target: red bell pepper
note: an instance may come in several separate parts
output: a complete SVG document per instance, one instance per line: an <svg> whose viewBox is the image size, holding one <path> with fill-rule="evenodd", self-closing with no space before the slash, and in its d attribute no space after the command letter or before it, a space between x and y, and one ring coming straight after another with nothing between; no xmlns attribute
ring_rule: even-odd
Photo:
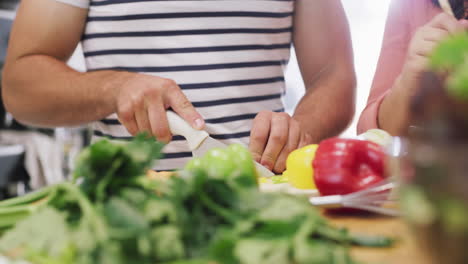
<svg viewBox="0 0 468 264"><path fill-rule="evenodd" d="M385 154L379 145L369 141L352 139L332 138L321 142L317 150L315 158L313 162L314 172L314 179L319 192L323 195L347 194L361 190L384 179L384 170Z"/></svg>

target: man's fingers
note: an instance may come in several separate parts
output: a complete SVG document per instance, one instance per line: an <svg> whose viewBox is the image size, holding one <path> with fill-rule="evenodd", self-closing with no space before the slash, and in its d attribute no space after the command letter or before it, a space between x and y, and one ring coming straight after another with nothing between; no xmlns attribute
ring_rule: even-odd
<svg viewBox="0 0 468 264"><path fill-rule="evenodd" d="M298 145L298 148L301 148L308 145L313 144L312 140L312 136L311 138L310 134L306 133L301 133L301 136L300 141Z"/></svg>
<svg viewBox="0 0 468 264"><path fill-rule="evenodd" d="M136 122L134 115L133 118L130 120L123 121L123 120L119 118L119 120L125 128L126 128L130 135L134 136L137 135L138 131L138 126Z"/></svg>
<svg viewBox="0 0 468 264"><path fill-rule="evenodd" d="M170 107L180 116L190 124L194 128L200 130L204 128L205 124L204 120L201 115L197 112L195 108L178 86L174 82L169 80L168 87L168 92L166 93L166 97Z"/></svg>
<svg viewBox="0 0 468 264"><path fill-rule="evenodd" d="M152 136L150 123L148 118L147 109L144 102L143 101L135 105L135 116L136 122L138 126L138 131L141 132L145 132Z"/></svg>
<svg viewBox="0 0 468 264"><path fill-rule="evenodd" d="M117 114L120 122L126 128L129 133L130 134L134 136L138 133L138 126L136 122L134 111L132 106L129 102L120 107Z"/></svg>
<svg viewBox="0 0 468 264"><path fill-rule="evenodd" d="M286 161L289 154L296 149L297 149L301 139L301 129L299 124L296 120L292 119L290 119L289 123L288 140L286 145L282 150L279 156L278 157L274 167L274 171L278 173L282 173L285 170L286 166Z"/></svg>
<svg viewBox="0 0 468 264"><path fill-rule="evenodd" d="M272 170L280 153L287 143L289 130L288 127L290 118L288 114L284 113L273 115L271 122L270 136L269 136L267 144L261 158L261 164L268 168Z"/></svg>
<svg viewBox="0 0 468 264"><path fill-rule="evenodd" d="M165 109L162 103L154 103L149 106L148 111L148 115L150 123L152 133L158 141L166 143L170 142L172 138L172 135L170 131Z"/></svg>
<svg viewBox="0 0 468 264"><path fill-rule="evenodd" d="M262 155L267 143L270 132L272 113L267 111L263 111L258 114L253 121L250 137L249 149L253 157L257 162L261 162Z"/></svg>

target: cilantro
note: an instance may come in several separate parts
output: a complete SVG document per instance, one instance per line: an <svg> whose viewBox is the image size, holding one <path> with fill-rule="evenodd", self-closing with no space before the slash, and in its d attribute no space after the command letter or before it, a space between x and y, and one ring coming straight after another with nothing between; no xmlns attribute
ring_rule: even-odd
<svg viewBox="0 0 468 264"><path fill-rule="evenodd" d="M304 264L352 264L346 247L352 243L373 245L382 241L353 237L345 230L332 228L308 203L306 199L282 194L265 194L258 191L255 182L254 170L234 170L227 175L217 175L211 168L209 174L202 166L192 171L183 171L177 176L164 181L152 181L145 177L145 172L161 154L162 144L144 136L139 136L128 144L116 144L106 140L95 143L80 154L75 173L75 183L63 183L48 190L46 203L33 211L0 239L0 251L40 264L126 264L130 263L149 264L161 263L174 264L255 264L270 263L287 264L291 263ZM29 206L23 202L36 199L32 196L26 199L6 202L4 206L15 206L7 210L19 210L17 206ZM230 157L234 158L239 146L231 149ZM245 151L241 151L247 165L253 162L246 159ZM34 196L43 197L42 193Z"/></svg>
<svg viewBox="0 0 468 264"><path fill-rule="evenodd" d="M449 94L455 98L466 100L468 99L468 60L467 62L468 54L468 33L464 32L448 38L441 42L434 50L430 58L430 66L432 70L443 75L449 74L446 83Z"/></svg>
<svg viewBox="0 0 468 264"><path fill-rule="evenodd" d="M70 236L70 230L66 223L66 214L59 211L53 208L48 207L38 212L32 217L26 219L17 224L16 232L8 232L0 241L0 251L7 252L17 249L22 249L26 244L28 248L27 250L38 252L46 252L52 257L56 257L60 256L67 246L68 242L67 237Z"/></svg>
<svg viewBox="0 0 468 264"><path fill-rule="evenodd" d="M437 71L442 71L454 69L464 63L465 59L468 54L468 33L461 33L448 38L442 41L434 50L430 58L430 62L431 68Z"/></svg>

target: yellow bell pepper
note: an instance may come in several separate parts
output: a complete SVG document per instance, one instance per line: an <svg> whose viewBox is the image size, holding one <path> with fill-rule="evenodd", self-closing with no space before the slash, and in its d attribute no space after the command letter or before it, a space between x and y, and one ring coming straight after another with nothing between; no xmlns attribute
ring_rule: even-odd
<svg viewBox="0 0 468 264"><path fill-rule="evenodd" d="M301 189L316 189L316 187L313 178L313 171L312 162L315 156L315 153L318 147L315 143L301 148L294 151L290 153L287 159L286 164L286 170L282 175L288 178L291 185L296 188Z"/></svg>

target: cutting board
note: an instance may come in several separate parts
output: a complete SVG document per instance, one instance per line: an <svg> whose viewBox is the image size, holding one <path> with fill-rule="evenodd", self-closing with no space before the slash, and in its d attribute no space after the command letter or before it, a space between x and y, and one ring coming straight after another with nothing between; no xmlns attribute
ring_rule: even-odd
<svg viewBox="0 0 468 264"><path fill-rule="evenodd" d="M324 216L335 226L348 228L351 232L372 235L382 235L396 237L398 240L393 248L375 249L354 247L351 252L353 257L357 260L367 264L428 264L432 262L427 255L419 248L414 235L411 233L410 229L402 219L398 218L394 218L372 215L367 215L346 216L323 213Z"/></svg>

